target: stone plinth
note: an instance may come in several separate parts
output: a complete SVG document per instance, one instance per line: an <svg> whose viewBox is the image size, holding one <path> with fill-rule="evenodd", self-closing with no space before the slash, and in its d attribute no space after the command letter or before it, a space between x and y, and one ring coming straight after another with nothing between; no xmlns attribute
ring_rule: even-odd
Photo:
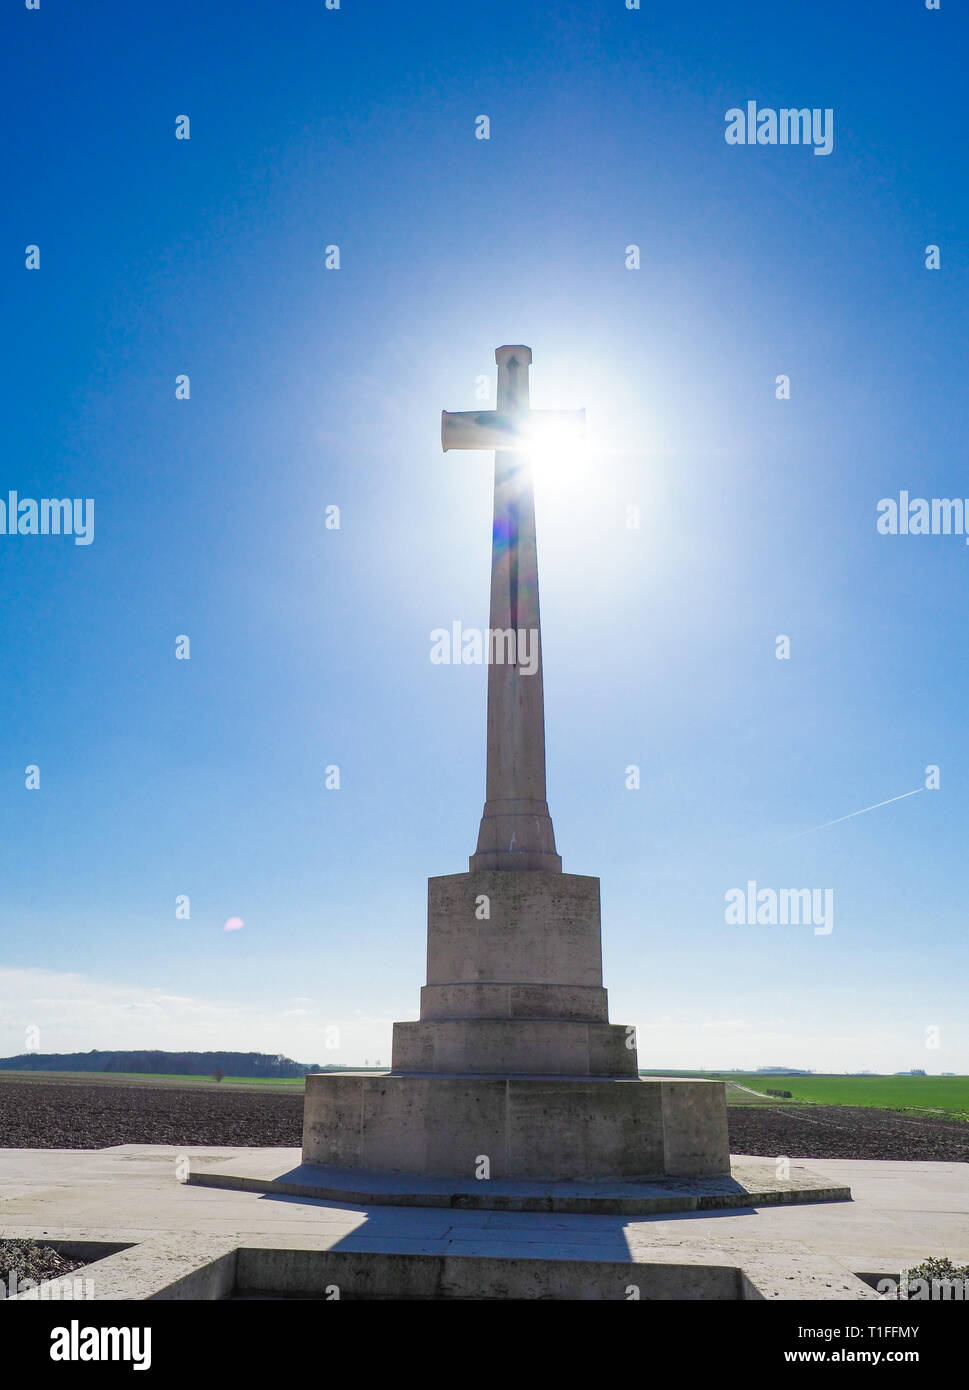
<svg viewBox="0 0 969 1390"><path fill-rule="evenodd" d="M552 991L542 1005L537 991L530 997L539 1017L558 1017L557 991L563 986L601 991L601 999L590 1004L593 1018L604 1018L605 993L602 988L599 880L595 877L544 871L483 871L432 877L428 881L427 986L452 986L459 983L537 985Z"/></svg>
<svg viewBox="0 0 969 1390"><path fill-rule="evenodd" d="M635 1078L598 1080L560 1077L407 1076L346 1073L309 1075L306 1080L302 1158L304 1163L365 1171L474 1178L487 1157L490 1177L557 1180L729 1174L730 1165L723 1083Z"/></svg>

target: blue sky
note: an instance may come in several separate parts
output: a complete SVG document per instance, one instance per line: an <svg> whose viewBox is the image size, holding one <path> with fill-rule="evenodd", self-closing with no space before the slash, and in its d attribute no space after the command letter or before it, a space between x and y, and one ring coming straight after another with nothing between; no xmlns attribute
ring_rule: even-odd
<svg viewBox="0 0 969 1390"><path fill-rule="evenodd" d="M591 448L583 467L543 468L537 481L550 803L565 870L601 876L605 973L613 1021L637 1024L643 1067L795 1065L826 1069L969 1071L964 873L967 814L966 645L969 551L962 536L879 536L875 508L883 496L969 497L963 52L969 26L955 4L691 5L489 3L198 4L189 9L43 1L38 12L6 6L1 23L8 142L2 224L5 459L0 496L94 498L96 539L0 535L3 671L0 687L0 1055L20 1051L33 1024L42 1049L250 1047L315 1060L389 1060L390 1020L414 1017L423 980L426 876L466 870L484 797L485 669L430 664L432 628L487 625L491 458L440 451L440 409L470 409L499 343L531 345L533 405L587 409ZM833 109L834 151L725 143L725 112L747 103ZM724 893L747 884L833 890L834 930L725 923ZM941 786L815 833L788 837L921 786L934 763ZM324 1028L336 1023L343 1046L325 1055ZM340 791L324 789L326 765L340 765ZM941 246L941 270L925 269L926 245ZM175 660L177 635L191 637L191 661ZM178 374L191 376L191 400L175 400ZM341 269L324 269L324 246L337 244ZM177 895L191 896L191 919L175 919ZM340 531L322 525L330 504L341 507ZM40 270L24 268L26 246L40 246Z"/></svg>

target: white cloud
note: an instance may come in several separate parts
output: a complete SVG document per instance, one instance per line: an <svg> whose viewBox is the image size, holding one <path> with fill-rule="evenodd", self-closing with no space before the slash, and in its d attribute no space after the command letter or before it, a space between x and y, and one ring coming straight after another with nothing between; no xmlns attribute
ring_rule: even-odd
<svg viewBox="0 0 969 1390"><path fill-rule="evenodd" d="M392 1020L361 1015L346 1019L326 1015L314 1007L287 1007L296 1000L282 1001L278 1010L177 994L141 986L123 986L77 974L36 969L0 969L0 1056L16 1055L28 1050L53 1053L95 1050L154 1049L178 1051L231 1050L282 1053L302 1062L358 1064L368 1061L389 1064Z"/></svg>
<svg viewBox="0 0 969 1390"><path fill-rule="evenodd" d="M759 1067L777 1065L834 1073L870 1071L889 1073L921 1066L931 1073L946 1071L966 1073L969 1045L965 1027L943 1030L943 1047L929 1051L917 1026L886 1026L885 1022L863 1020L853 1033L835 1023L830 1032L821 1031L815 1019L804 1018L751 1020L690 1018L684 1015L658 1023L653 1019L637 1024L639 1066L650 1069L754 1070Z"/></svg>

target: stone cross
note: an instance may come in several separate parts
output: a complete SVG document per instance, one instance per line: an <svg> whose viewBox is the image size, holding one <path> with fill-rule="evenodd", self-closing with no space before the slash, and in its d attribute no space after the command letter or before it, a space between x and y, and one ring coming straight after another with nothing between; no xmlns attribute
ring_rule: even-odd
<svg viewBox="0 0 969 1390"><path fill-rule="evenodd" d="M498 367L496 411L442 412L442 445L444 449L494 449L494 511L489 634L485 649L488 662L487 761L486 798L475 855L470 856L469 870L562 870L547 803L542 662L533 483L528 451L564 435L574 437L584 433L585 411L532 411L529 406L528 370L533 356L527 346L502 346L494 353Z"/></svg>
<svg viewBox="0 0 969 1390"><path fill-rule="evenodd" d="M484 1176L545 1184L594 1180L608 1202L627 1201L630 1188L610 1185L619 1181L731 1173L724 1083L639 1077L634 1028L609 1022L607 992L603 985L599 879L562 871L546 800L543 693L539 643L539 612L533 492L528 452L548 422L556 431L583 426L583 415L528 411L529 348L499 347L497 410L442 416L442 446L495 450L494 522L490 622L502 639L489 640L487 798L470 871L428 879L427 966L418 1019L394 1023L391 1073L379 1076L348 1072L307 1076L302 1155L306 1171L318 1170L319 1190L344 1192L350 1202L375 1189L366 1174L393 1174L393 1201L457 1200L486 1206ZM521 662L520 630L535 632L529 660ZM505 1188L495 1203L513 1201ZM501 644L503 660L490 659Z"/></svg>

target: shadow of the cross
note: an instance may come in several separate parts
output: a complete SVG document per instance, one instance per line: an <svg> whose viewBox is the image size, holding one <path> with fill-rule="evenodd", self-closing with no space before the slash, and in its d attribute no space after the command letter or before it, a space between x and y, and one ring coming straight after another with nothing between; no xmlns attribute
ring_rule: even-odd
<svg viewBox="0 0 969 1390"><path fill-rule="evenodd" d="M632 1258L627 1230L665 1222L755 1215L756 1207L749 1205L706 1206L718 1199L734 1203L748 1191L730 1176L702 1180L703 1198L696 1196L697 1181L689 1179L616 1183L612 1195L604 1183L489 1182L487 1194L480 1184L389 1174L346 1172L303 1164L275 1176L272 1190L261 1193L264 1200L337 1211L359 1219L328 1246L333 1250L434 1255L470 1255L484 1257L615 1260L625 1262ZM662 1210L648 1210L650 1202L662 1203ZM566 1210L570 1201L583 1209ZM610 1203L627 1209L610 1211Z"/></svg>

